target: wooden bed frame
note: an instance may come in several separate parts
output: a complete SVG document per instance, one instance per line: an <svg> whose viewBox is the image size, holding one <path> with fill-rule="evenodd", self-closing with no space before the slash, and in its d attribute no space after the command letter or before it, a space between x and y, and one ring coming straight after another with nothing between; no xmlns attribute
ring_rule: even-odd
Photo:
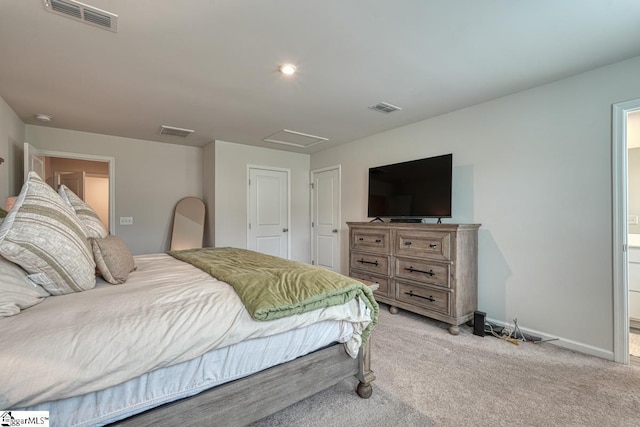
<svg viewBox="0 0 640 427"><path fill-rule="evenodd" d="M335 344L277 366L256 373L247 377L215 387L192 397L169 403L115 423L111 426L133 427L165 425L196 426L211 425L244 426L261 419L336 384L353 375L360 381L355 391L362 398L369 398L372 394L372 383L375 377L370 368L370 338L361 349L356 359L351 358L345 351L343 344Z"/></svg>

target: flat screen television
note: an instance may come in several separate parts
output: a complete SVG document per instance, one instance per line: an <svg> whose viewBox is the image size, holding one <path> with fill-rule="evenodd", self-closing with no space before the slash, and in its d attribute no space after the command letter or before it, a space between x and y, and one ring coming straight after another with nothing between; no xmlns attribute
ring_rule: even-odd
<svg viewBox="0 0 640 427"><path fill-rule="evenodd" d="M433 157L369 168L368 205L368 216L374 218L388 218L392 220L403 220L429 218L449 218L453 215L451 211L452 191L452 153Z"/></svg>

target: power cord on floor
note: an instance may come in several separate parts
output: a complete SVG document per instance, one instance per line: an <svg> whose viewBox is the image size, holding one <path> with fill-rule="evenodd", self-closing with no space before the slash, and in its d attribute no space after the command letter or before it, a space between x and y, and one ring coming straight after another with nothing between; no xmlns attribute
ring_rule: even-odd
<svg viewBox="0 0 640 427"><path fill-rule="evenodd" d="M485 332L503 340L510 342L515 345L519 345L520 342L531 342L535 344L545 342L558 340L558 338L551 338L544 340L540 337L523 333L520 329L517 322L517 318L512 319L514 324L513 329L508 326L500 326L486 321L484 328Z"/></svg>
<svg viewBox="0 0 640 427"><path fill-rule="evenodd" d="M504 327L503 326L500 334L494 330L494 326L490 323L485 323L485 333L489 333L497 338L504 340L511 343L515 345L519 345L520 341L514 338L511 338L511 331Z"/></svg>

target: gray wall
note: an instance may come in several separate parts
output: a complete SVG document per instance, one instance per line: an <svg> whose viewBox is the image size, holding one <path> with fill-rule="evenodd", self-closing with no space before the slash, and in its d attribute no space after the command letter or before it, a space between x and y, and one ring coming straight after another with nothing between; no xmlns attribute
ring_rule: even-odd
<svg viewBox="0 0 640 427"><path fill-rule="evenodd" d="M0 155L5 161L0 167L0 206L4 208L5 201L6 197L18 194L22 185L23 177L23 161L22 150L25 134L25 126L15 113L1 97L0 100Z"/></svg>
<svg viewBox="0 0 640 427"><path fill-rule="evenodd" d="M303 262L310 262L310 167L310 156L306 154L293 153L220 141L215 141L215 246L247 247L247 193L248 187L247 183L248 165L290 169L291 220L289 231L291 246L291 259ZM211 183L205 183L205 192L208 187Z"/></svg>
<svg viewBox="0 0 640 427"><path fill-rule="evenodd" d="M611 111L613 103L640 98L640 57L373 136L311 155L311 169L342 163L342 221L366 221L367 168L373 166L452 152L454 157L453 218L449 222L481 222L479 241L479 309L487 312L488 317L510 323L516 317L520 326L561 338L561 345L613 359L613 335ZM347 268L348 238L343 230L342 243L343 270Z"/></svg>
<svg viewBox="0 0 640 427"><path fill-rule="evenodd" d="M43 150L99 155L115 157L115 208L116 226L112 233L122 238L134 254L163 252L169 249L173 212L176 204L181 198L189 196L202 197L202 148L192 147L58 129L41 126L26 125L26 141ZM120 227L118 218L122 216L134 217L134 225Z"/></svg>

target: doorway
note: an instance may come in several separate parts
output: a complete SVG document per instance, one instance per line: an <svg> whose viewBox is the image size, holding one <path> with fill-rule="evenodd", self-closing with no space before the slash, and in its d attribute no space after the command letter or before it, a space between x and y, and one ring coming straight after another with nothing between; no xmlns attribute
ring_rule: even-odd
<svg viewBox="0 0 640 427"><path fill-rule="evenodd" d="M79 196L95 209L108 231L114 235L115 225L115 158L107 156L52 151L39 149L31 144L24 142L24 172L25 180L29 171L35 171L50 185L57 191L57 187L63 182L57 182L64 176L76 172L84 172L84 178L82 184L91 187L90 191L84 191L84 197ZM75 188L74 192L83 192ZM54 170L58 172L54 175Z"/></svg>
<svg viewBox="0 0 640 427"><path fill-rule="evenodd" d="M58 191L60 186L64 185L89 205L96 213L107 230L110 231L109 222L109 176L108 163L102 161L75 159L51 157L46 156L45 159L46 181L54 190Z"/></svg>
<svg viewBox="0 0 640 427"><path fill-rule="evenodd" d="M613 340L614 348L614 361L628 365L630 361L629 276L629 204L628 191L629 187L628 152L629 115L640 110L640 99L613 104L612 121L612 138L613 142L612 153L613 188L613 278L614 296L613 300L614 334Z"/></svg>
<svg viewBox="0 0 640 427"><path fill-rule="evenodd" d="M340 228L341 170L340 165L311 171L311 216L312 231L311 242L312 246L311 251L312 263L336 272L340 272Z"/></svg>

